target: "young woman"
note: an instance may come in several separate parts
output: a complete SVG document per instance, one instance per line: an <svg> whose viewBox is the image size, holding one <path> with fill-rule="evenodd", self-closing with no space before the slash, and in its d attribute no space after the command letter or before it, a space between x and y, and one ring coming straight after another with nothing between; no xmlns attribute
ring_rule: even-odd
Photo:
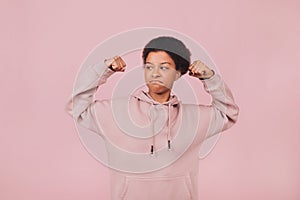
<svg viewBox="0 0 300 200"><path fill-rule="evenodd" d="M84 72L87 80L80 82L74 90L74 95L67 105L67 109L79 125L99 134L103 139L107 148L108 164L111 168L111 198L115 200L123 199L134 200L173 199L171 200L198 199L198 155L200 147L204 140L211 136L229 128L237 121L238 113L238 108L229 89L223 81L220 76L199 60L195 61L191 64L190 59L191 54L184 44L179 40L172 37L162 36L152 40L144 47L142 56L144 65L144 77L147 90L138 89L127 99L94 100L94 95L100 86L112 75L117 72L125 72L126 65L123 59L119 56L107 59L104 66L94 65ZM199 87L201 83L212 98L212 105L199 105L183 104L172 92L173 83L188 72L191 77L199 79Z"/></svg>

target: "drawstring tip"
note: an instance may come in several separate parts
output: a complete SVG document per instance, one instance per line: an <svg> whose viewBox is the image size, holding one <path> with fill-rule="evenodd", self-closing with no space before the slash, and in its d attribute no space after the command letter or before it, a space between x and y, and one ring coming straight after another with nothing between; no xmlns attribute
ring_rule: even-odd
<svg viewBox="0 0 300 200"><path fill-rule="evenodd" d="M170 152L171 148L171 144L169 139L168 141L168 149Z"/></svg>
<svg viewBox="0 0 300 200"><path fill-rule="evenodd" d="M154 147L155 146L151 145L151 154L153 157L154 153Z"/></svg>

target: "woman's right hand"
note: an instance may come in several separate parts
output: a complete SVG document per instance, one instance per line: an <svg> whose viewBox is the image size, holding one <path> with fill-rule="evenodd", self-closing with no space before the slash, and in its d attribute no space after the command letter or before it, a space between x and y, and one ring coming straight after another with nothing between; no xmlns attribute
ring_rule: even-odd
<svg viewBox="0 0 300 200"><path fill-rule="evenodd" d="M107 67L110 67L113 71L118 72L124 72L126 68L126 64L123 59L119 56L115 56L115 57L108 59L107 59L104 61Z"/></svg>

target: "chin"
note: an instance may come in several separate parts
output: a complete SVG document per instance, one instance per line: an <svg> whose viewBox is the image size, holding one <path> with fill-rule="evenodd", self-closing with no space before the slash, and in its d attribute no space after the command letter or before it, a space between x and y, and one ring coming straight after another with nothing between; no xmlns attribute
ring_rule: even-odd
<svg viewBox="0 0 300 200"><path fill-rule="evenodd" d="M148 88L149 90L149 92L159 95L164 94L170 91L170 90L164 87L165 88Z"/></svg>

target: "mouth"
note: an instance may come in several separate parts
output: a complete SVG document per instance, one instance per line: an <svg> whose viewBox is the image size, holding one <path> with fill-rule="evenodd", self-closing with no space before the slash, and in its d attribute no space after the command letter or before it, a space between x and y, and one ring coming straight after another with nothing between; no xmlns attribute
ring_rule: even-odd
<svg viewBox="0 0 300 200"><path fill-rule="evenodd" d="M158 80L150 80L149 83L152 83L163 84L163 82Z"/></svg>
<svg viewBox="0 0 300 200"><path fill-rule="evenodd" d="M163 82L158 80L151 80L150 79L149 84L154 84L163 85Z"/></svg>

